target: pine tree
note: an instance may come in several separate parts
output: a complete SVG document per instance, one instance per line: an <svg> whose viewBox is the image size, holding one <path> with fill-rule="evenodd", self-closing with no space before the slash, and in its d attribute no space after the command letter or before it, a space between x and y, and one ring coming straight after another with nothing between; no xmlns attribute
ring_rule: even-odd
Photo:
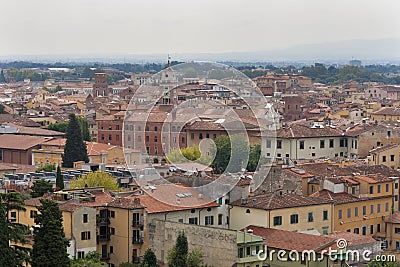
<svg viewBox="0 0 400 267"><path fill-rule="evenodd" d="M0 76L0 83L5 83L6 82L6 78L5 78L3 69L1 69Z"/></svg>
<svg viewBox="0 0 400 267"><path fill-rule="evenodd" d="M60 165L57 166L56 179L56 188L57 190L61 190L64 189L64 182L63 177L61 171Z"/></svg>
<svg viewBox="0 0 400 267"><path fill-rule="evenodd" d="M41 179L36 181L35 181L32 186L31 189L32 190L31 195L33 198L37 197L41 197L45 194L51 192L53 192L53 188L52 184L48 181Z"/></svg>
<svg viewBox="0 0 400 267"><path fill-rule="evenodd" d="M34 243L31 258L31 263L32 267L41 267L64 266L70 266L70 261L68 257L67 249L69 242L65 237L65 236L62 224L62 214L56 202L46 199L41 199L40 201L42 205L38 207L39 213L35 218L35 224L39 225L39 227L35 227L34 232Z"/></svg>
<svg viewBox="0 0 400 267"><path fill-rule="evenodd" d="M155 253L153 252L151 248L148 248L145 252L143 259L143 261L140 266L141 267L158 267L157 260Z"/></svg>
<svg viewBox="0 0 400 267"><path fill-rule="evenodd" d="M10 247L10 242L15 243L24 243L25 241L24 235L28 232L28 228L24 225L14 222L10 222L9 217L9 212L12 210L22 211L25 210L24 206L24 202L20 193L12 193L4 194L0 194L0 266L22 266L24 262L26 263L28 259L28 254L26 250L20 247L14 245Z"/></svg>
<svg viewBox="0 0 400 267"><path fill-rule="evenodd" d="M171 267L184 267L187 265L188 247L188 243L187 238L183 232L182 232L178 235L175 246L168 252L168 266Z"/></svg>
<svg viewBox="0 0 400 267"><path fill-rule="evenodd" d="M64 167L71 168L73 167L74 162L79 161L83 161L88 162L87 149L86 145L83 139L80 126L75 114L69 114L69 123L66 135L66 139L67 139L62 158Z"/></svg>

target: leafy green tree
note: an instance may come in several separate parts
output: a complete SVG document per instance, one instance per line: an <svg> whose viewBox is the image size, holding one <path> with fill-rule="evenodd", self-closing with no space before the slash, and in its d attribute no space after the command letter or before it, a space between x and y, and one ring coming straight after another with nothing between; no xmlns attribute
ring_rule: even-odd
<svg viewBox="0 0 400 267"><path fill-rule="evenodd" d="M32 192L31 195L33 198L38 197L42 197L45 193L52 192L53 192L53 187L51 183L50 182L43 179L38 179L40 180L35 181L32 186L31 188Z"/></svg>
<svg viewBox="0 0 400 267"><path fill-rule="evenodd" d="M235 134L230 136L222 135L218 137L214 140L216 147L215 156L214 160L211 165L214 172L219 174L225 171L230 172L240 172L243 168L247 166L249 151L248 141L244 137L244 136L239 134Z"/></svg>
<svg viewBox="0 0 400 267"><path fill-rule="evenodd" d="M13 193L0 194L0 266L21 266L28 261L29 257L27 250L14 244L20 243L20 244L25 242L25 235L28 231L28 228L24 225L15 222L11 222L9 219L10 211L21 211L25 210L24 205L24 201L21 194L16 192L11 192Z"/></svg>
<svg viewBox="0 0 400 267"><path fill-rule="evenodd" d="M187 267L199 267L203 266L203 255L202 251L198 249L194 249L188 254L187 259Z"/></svg>
<svg viewBox="0 0 400 267"><path fill-rule="evenodd" d="M158 267L156 255L155 254L151 248L148 248L145 252L143 259L143 261L140 266L141 267Z"/></svg>
<svg viewBox="0 0 400 267"><path fill-rule="evenodd" d="M400 267L400 264L398 262L390 261L378 261L374 259L370 261L367 266L368 267Z"/></svg>
<svg viewBox="0 0 400 267"><path fill-rule="evenodd" d="M63 177L61 172L61 168L59 164L57 167L56 178L56 188L57 190L61 190L64 189L64 182Z"/></svg>
<svg viewBox="0 0 400 267"><path fill-rule="evenodd" d="M175 246L168 251L168 257L167 255L168 265L170 267L185 267L187 262L188 250L188 243L187 238L183 232L182 232L178 235Z"/></svg>
<svg viewBox="0 0 400 267"><path fill-rule="evenodd" d="M202 164L209 165L211 162L211 158L204 153L201 153L201 152L198 146L191 146L193 147L189 147L181 149L174 149L170 151L171 152L166 155L168 161L171 163L182 163L186 162L195 161Z"/></svg>
<svg viewBox="0 0 400 267"><path fill-rule="evenodd" d="M80 259L73 259L71 262L71 267L103 267L108 266L104 261L103 263L100 259L100 255L95 251L94 251L87 253L84 258Z"/></svg>
<svg viewBox="0 0 400 267"><path fill-rule="evenodd" d="M67 122L58 122L56 123L55 123L48 125L48 129L51 130L55 131L62 132L66 133L68 128L69 123Z"/></svg>
<svg viewBox="0 0 400 267"><path fill-rule="evenodd" d="M38 173L42 171L48 172L52 172L52 171L56 170L56 164L54 163L47 163L43 165L42 164L37 168L35 172Z"/></svg>
<svg viewBox="0 0 400 267"><path fill-rule="evenodd" d="M72 168L75 161L83 161L88 162L89 160L87 154L87 149L86 144L83 140L80 126L76 117L75 114L69 114L69 123L68 128L66 134L66 144L64 148L64 152L62 156L63 163L63 167Z"/></svg>
<svg viewBox="0 0 400 267"><path fill-rule="evenodd" d="M34 227L34 243L31 258L31 263L32 267L41 267L64 266L70 266L70 260L68 257L67 249L69 242L65 237L62 222L63 221L62 214L56 202L46 199L40 199L41 205L38 207L39 213L35 218L35 222L39 227Z"/></svg>
<svg viewBox="0 0 400 267"><path fill-rule="evenodd" d="M76 188L93 187L102 186L106 188L104 189L111 190L117 190L118 188L118 183L116 178L115 178L111 175L105 172L101 172L97 171L95 172L91 172L86 175L82 175L77 179L72 180L71 183L71 188Z"/></svg>
<svg viewBox="0 0 400 267"><path fill-rule="evenodd" d="M120 266L117 267L136 267L139 265L127 262L125 262L118 265Z"/></svg>
<svg viewBox="0 0 400 267"><path fill-rule="evenodd" d="M79 117L77 119L80 127L83 139L83 140L87 141L91 141L91 138L89 128L89 124L87 120L87 119ZM58 122L56 123L50 124L48 127L49 130L53 130L55 131L62 132L66 133L68 129L69 123L70 122Z"/></svg>

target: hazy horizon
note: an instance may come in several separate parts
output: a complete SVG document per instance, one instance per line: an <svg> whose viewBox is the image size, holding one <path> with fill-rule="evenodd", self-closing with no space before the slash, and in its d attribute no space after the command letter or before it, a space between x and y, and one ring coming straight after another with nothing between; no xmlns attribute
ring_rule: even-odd
<svg viewBox="0 0 400 267"><path fill-rule="evenodd" d="M116 1L96 0L72 0L68 1L40 0L36 1L22 0L2 2L3 13L0 19L2 26L2 41L0 45L0 57L7 57L17 55L25 56L44 55L52 56L63 55L145 55L168 54L189 54L256 53L268 51L281 51L295 47L353 40L375 40L400 39L400 17L396 14L400 7L400 1L390 0L377 1L365 0L341 0L331 1L309 0L284 0L280 1L260 0L247 1L241 0L204 0L200 1L170 0L153 0L143 1L121 0Z"/></svg>

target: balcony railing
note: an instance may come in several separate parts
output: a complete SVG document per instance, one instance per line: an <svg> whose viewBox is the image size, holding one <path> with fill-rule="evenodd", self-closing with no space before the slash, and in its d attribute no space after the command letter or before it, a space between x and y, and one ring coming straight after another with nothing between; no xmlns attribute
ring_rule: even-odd
<svg viewBox="0 0 400 267"><path fill-rule="evenodd" d="M102 241L109 241L110 239L110 234L100 234L98 235L97 236L97 242Z"/></svg>
<svg viewBox="0 0 400 267"><path fill-rule="evenodd" d="M136 264L141 263L141 257L133 256L132 257L132 263Z"/></svg>
<svg viewBox="0 0 400 267"><path fill-rule="evenodd" d="M144 225L144 221L142 217L141 219L137 220L133 220L132 222L132 226L135 227L140 227Z"/></svg>
<svg viewBox="0 0 400 267"><path fill-rule="evenodd" d="M97 225L109 225L110 223L110 219L107 217L96 217L96 221Z"/></svg>
<svg viewBox="0 0 400 267"><path fill-rule="evenodd" d="M132 244L143 244L144 241L142 237L134 237L132 240Z"/></svg>
<svg viewBox="0 0 400 267"><path fill-rule="evenodd" d="M100 255L100 259L104 261L105 260L109 260L110 258L110 253L103 253Z"/></svg>

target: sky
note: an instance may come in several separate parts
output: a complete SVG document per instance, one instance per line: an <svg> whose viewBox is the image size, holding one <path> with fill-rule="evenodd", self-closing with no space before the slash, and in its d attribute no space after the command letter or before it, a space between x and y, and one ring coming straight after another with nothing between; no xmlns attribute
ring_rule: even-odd
<svg viewBox="0 0 400 267"><path fill-rule="evenodd" d="M400 1L396 0L215 0L72 0L65 1L56 0L1 0L0 23L1 27L0 44L0 55L108 54L201 53L243 52L266 51L300 45L358 39L375 39L400 38Z"/></svg>

